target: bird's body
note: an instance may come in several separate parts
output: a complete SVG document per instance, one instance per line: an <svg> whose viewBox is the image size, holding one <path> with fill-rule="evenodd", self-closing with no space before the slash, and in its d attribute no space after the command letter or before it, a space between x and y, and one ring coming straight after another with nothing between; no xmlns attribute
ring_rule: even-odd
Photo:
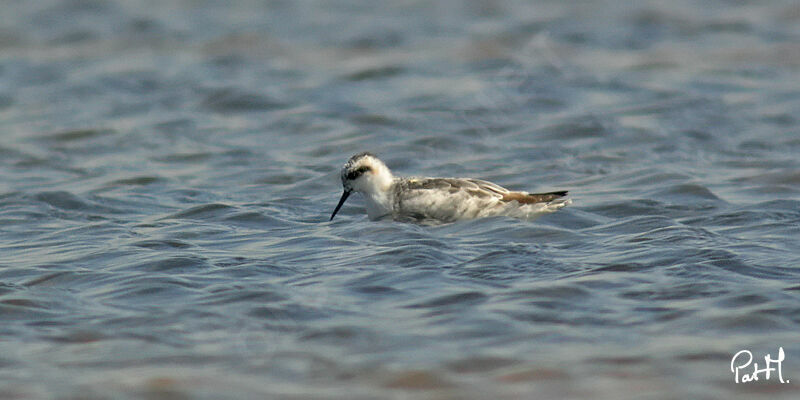
<svg viewBox="0 0 800 400"><path fill-rule="evenodd" d="M333 218L352 191L360 192L364 197L368 216L372 220L391 218L398 221L421 222L449 222L460 220L503 215L521 218L530 218L555 211L571 203L566 197L567 191L532 194L525 192L511 191L493 183L477 179L463 178L410 178L394 177L385 164L370 153L361 153L352 157L344 166L341 173L344 192L331 218Z"/></svg>

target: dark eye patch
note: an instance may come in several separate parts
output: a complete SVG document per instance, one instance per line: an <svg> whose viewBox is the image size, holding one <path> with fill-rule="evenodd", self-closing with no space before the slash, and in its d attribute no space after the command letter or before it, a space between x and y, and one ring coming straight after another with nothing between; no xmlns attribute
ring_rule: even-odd
<svg viewBox="0 0 800 400"><path fill-rule="evenodd" d="M349 180L354 180L361 176L364 172L371 171L371 168L367 166L362 166L355 170L348 172L347 176L345 177Z"/></svg>

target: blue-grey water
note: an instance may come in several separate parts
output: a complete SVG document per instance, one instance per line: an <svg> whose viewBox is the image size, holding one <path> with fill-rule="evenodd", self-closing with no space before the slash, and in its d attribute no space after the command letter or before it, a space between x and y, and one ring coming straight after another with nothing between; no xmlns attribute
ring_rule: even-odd
<svg viewBox="0 0 800 400"><path fill-rule="evenodd" d="M800 7L796 1L396 1L193 1L8 0L0 3L0 399L420 398L425 399L664 399L797 398L800 384ZM332 223L327 220L341 193L338 169L353 153L377 152L397 174L480 177L520 191L570 190L574 205L534 221L494 218L434 226L367 220L361 199L354 195ZM783 377L737 385L730 370L732 355L748 348L762 368L765 354L775 357L784 348Z"/></svg>

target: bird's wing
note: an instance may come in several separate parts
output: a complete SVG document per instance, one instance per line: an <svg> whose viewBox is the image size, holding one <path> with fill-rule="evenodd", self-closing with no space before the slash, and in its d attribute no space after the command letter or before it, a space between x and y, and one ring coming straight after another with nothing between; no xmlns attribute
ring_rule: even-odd
<svg viewBox="0 0 800 400"><path fill-rule="evenodd" d="M417 191L430 191L430 193L439 192L441 196L456 196L462 193L465 195L473 196L479 198L492 198L501 199L505 194L510 193L507 189L487 181L475 179L445 178L407 178L402 183L402 192L408 194Z"/></svg>
<svg viewBox="0 0 800 400"><path fill-rule="evenodd" d="M510 191L491 182L475 179L443 178L399 178L395 183L393 193L393 213L395 219L423 220L434 219L445 222L482 216L498 215L511 203L516 202L521 206L536 205L538 211L542 207L557 203L562 207L567 202L557 202L566 195L567 191L531 194L527 192ZM531 210L519 208L528 215Z"/></svg>
<svg viewBox="0 0 800 400"><path fill-rule="evenodd" d="M432 218L444 221L453 220L468 217L474 217L487 208L497 205L508 191L500 186L484 181L472 179L442 178L407 178L399 181L395 187L394 200L394 210L399 214L419 219Z"/></svg>
<svg viewBox="0 0 800 400"><path fill-rule="evenodd" d="M477 179L462 179L458 180L468 182L475 185L478 189L496 194L502 196L512 192L507 189L491 182L486 181Z"/></svg>
<svg viewBox="0 0 800 400"><path fill-rule="evenodd" d="M516 201L520 204L529 204L544 203L552 201L567 195L567 191L562 191L543 193L530 193L522 191L510 191L496 184L486 181L474 179L467 179L458 181L465 181L476 185L481 191L490 192L498 196L501 201L506 203Z"/></svg>

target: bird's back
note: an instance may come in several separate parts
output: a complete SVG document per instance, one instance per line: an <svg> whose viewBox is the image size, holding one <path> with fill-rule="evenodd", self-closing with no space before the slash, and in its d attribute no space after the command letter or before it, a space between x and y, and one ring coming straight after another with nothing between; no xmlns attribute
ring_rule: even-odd
<svg viewBox="0 0 800 400"><path fill-rule="evenodd" d="M399 220L434 220L443 222L499 215L506 215L527 218L532 216L557 210L567 204L566 200L559 205L557 200L566 195L566 191L537 194L531 194L524 192L514 192L490 182L476 179L448 178L397 178L393 185L393 218Z"/></svg>

